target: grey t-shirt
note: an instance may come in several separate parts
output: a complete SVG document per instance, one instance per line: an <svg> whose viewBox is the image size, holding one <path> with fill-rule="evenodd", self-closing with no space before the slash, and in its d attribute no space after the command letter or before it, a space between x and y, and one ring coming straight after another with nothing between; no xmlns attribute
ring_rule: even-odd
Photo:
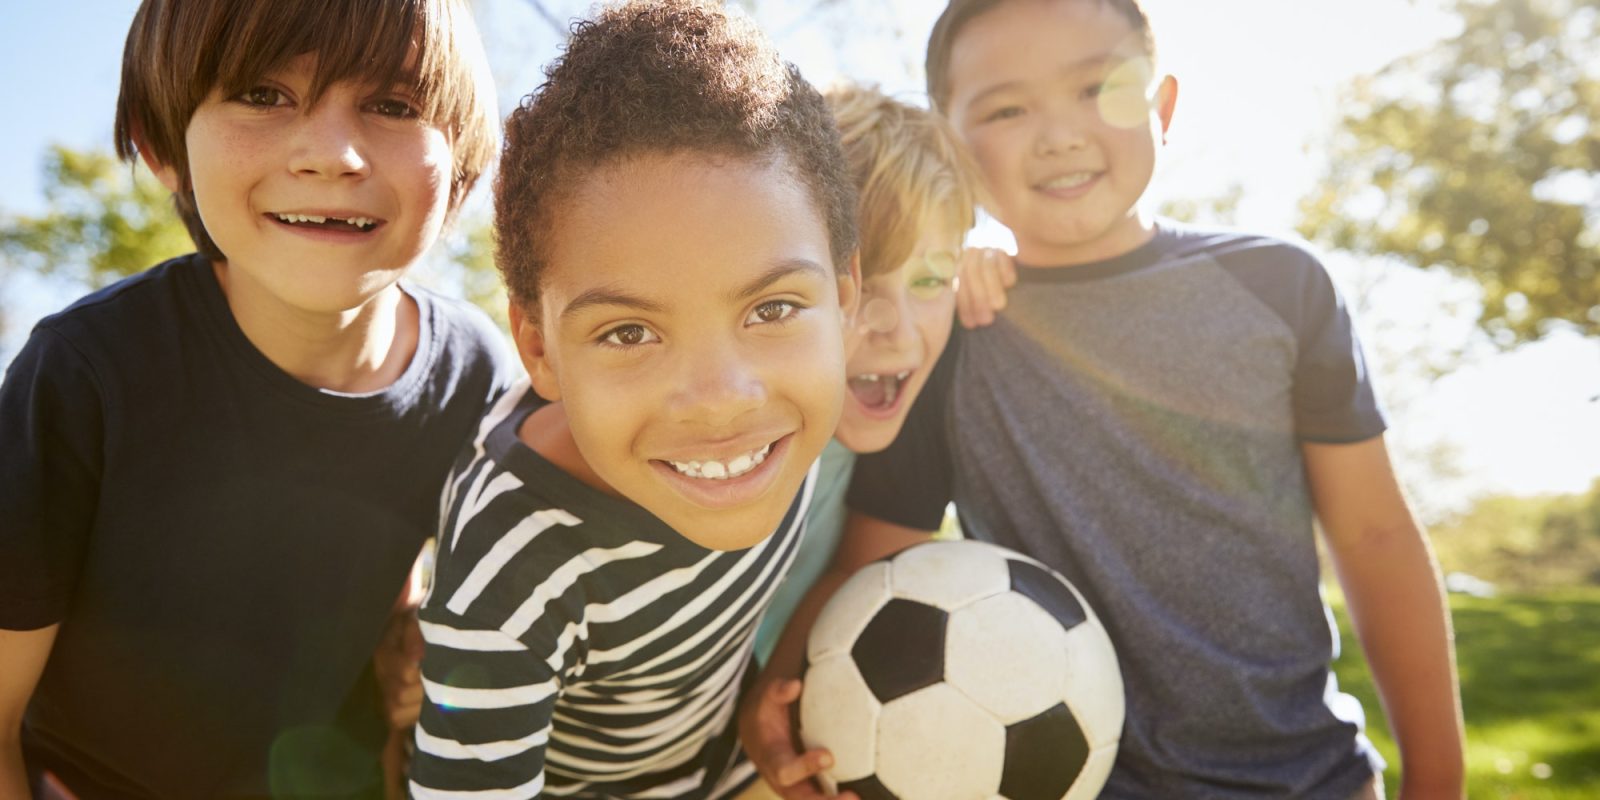
<svg viewBox="0 0 1600 800"><path fill-rule="evenodd" d="M1117 763L1103 797L1243 797L1348 798L1383 764L1363 735L1360 703L1338 691L1328 667L1339 645L1320 587L1311 508L1300 442L1356 442L1380 435L1385 428L1346 308L1317 258L1296 245L1263 236L1190 228L1162 221L1152 242L1110 261L1064 268L1024 268L999 322L955 339L894 446L858 462L849 496L851 508L895 523L933 529L952 499L968 534L1028 553L1068 576L1094 606L1118 646L1129 711Z"/></svg>

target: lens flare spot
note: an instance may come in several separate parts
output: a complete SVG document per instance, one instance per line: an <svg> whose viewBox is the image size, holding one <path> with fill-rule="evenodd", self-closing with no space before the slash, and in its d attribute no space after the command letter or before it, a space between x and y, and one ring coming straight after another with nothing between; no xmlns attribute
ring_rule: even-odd
<svg viewBox="0 0 1600 800"><path fill-rule="evenodd" d="M1125 60L1112 69L1102 84L1097 99L1099 113L1104 121L1111 126L1127 129L1147 125L1156 87L1154 64L1147 58L1138 57Z"/></svg>

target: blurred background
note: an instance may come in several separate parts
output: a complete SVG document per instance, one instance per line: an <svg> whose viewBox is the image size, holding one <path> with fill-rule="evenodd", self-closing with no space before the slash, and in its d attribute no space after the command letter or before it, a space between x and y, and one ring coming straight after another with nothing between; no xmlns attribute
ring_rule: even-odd
<svg viewBox="0 0 1600 800"><path fill-rule="evenodd" d="M1427 524L1453 593L1474 797L1600 797L1600 562L1600 0L1147 0L1163 67L1181 82L1177 116L1148 199L1152 210L1180 219L1302 237L1318 248L1352 305L1392 426L1389 438L1414 504ZM122 41L137 3L132 0L11 0L0 36L0 106L9 110L0 138L0 368L10 361L35 321L89 290L193 248L150 174L113 160L111 134ZM862 80L923 104L922 48L942 4L929 0L727 0L752 16L815 84ZM589 12L588 0L475 0L504 112L539 84L573 17ZM480 190L417 280L473 300L503 320L505 303L492 264L487 192ZM1352 637L1347 636L1340 677L1365 698L1380 747L1397 763ZM986 222L972 243L1010 246L1005 229Z"/></svg>

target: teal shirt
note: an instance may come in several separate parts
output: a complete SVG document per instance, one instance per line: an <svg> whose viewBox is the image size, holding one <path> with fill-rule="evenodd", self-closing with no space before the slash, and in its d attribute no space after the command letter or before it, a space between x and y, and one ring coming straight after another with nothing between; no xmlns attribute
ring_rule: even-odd
<svg viewBox="0 0 1600 800"><path fill-rule="evenodd" d="M857 455L835 440L830 440L820 457L820 470L811 503L807 510L804 537L792 566L773 598L757 630L755 647L757 656L763 665L767 662L787 623L803 597L828 566L838 545L845 519L845 497Z"/></svg>

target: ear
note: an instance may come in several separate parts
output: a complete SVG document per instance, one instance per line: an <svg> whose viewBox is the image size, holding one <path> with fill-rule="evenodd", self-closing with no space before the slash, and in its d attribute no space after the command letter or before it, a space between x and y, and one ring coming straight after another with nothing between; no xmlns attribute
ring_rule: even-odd
<svg viewBox="0 0 1600 800"><path fill-rule="evenodd" d="M1157 91L1157 112L1161 123L1162 143L1166 144L1166 135L1169 130L1174 113L1178 95L1178 83L1176 78L1168 74L1162 81Z"/></svg>
<svg viewBox="0 0 1600 800"><path fill-rule="evenodd" d="M848 272L839 274L837 279L838 287L838 295L842 329L847 341L855 327L861 289L860 253L858 249L851 254Z"/></svg>
<svg viewBox="0 0 1600 800"><path fill-rule="evenodd" d="M161 162L153 153L141 131L136 131L133 136L135 147L145 165L170 192L177 193L186 189L180 180L176 169L170 165Z"/></svg>
<svg viewBox="0 0 1600 800"><path fill-rule="evenodd" d="M541 397L550 402L558 402L561 398L560 385L546 345L546 341L538 319L527 315L520 303L513 299L508 303L508 314L511 332L519 354L534 389Z"/></svg>

